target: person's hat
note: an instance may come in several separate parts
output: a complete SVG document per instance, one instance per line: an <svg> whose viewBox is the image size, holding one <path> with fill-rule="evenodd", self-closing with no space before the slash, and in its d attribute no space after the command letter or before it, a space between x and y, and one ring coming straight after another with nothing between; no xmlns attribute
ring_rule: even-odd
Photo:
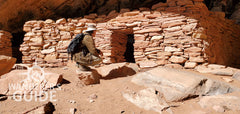
<svg viewBox="0 0 240 114"><path fill-rule="evenodd" d="M95 25L88 25L88 27L86 31L86 32L91 31L97 30L96 29Z"/></svg>

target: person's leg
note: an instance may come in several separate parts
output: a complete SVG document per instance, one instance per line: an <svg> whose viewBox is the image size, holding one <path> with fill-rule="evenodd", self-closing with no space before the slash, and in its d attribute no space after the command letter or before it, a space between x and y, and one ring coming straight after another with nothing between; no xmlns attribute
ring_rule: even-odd
<svg viewBox="0 0 240 114"><path fill-rule="evenodd" d="M79 67L79 65L80 65L77 61L76 63L76 67L80 68Z"/></svg>

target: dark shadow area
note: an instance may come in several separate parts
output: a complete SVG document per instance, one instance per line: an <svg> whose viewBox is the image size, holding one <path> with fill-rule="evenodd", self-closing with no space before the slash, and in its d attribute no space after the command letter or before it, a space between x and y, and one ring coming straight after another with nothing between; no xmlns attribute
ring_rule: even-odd
<svg viewBox="0 0 240 114"><path fill-rule="evenodd" d="M127 28L129 29L112 30L113 32L111 36L111 48L112 46L111 53L111 61L114 63L124 62L129 61L135 61L134 58L134 54L133 56L134 49L133 45L134 41L133 31L132 28Z"/></svg>
<svg viewBox="0 0 240 114"><path fill-rule="evenodd" d="M70 84L71 82L63 78L60 85L66 84Z"/></svg>
<svg viewBox="0 0 240 114"><path fill-rule="evenodd" d="M128 37L126 47L126 52L125 50L124 57L126 58L123 58L127 61L125 62L135 63L134 52L134 46L133 45L135 41L134 36L134 34L129 34L127 35Z"/></svg>
<svg viewBox="0 0 240 114"><path fill-rule="evenodd" d="M123 67L116 69L115 69L110 72L109 73L107 76L103 77L95 70L92 70L92 74L95 78L96 75L96 77L100 77L100 79L110 80L111 79L122 77L132 76L132 75L136 74L136 71L135 71L131 68L124 66Z"/></svg>
<svg viewBox="0 0 240 114"><path fill-rule="evenodd" d="M192 95L190 96L189 96L181 100L181 102L184 101L194 99L200 96L198 95Z"/></svg>
<svg viewBox="0 0 240 114"><path fill-rule="evenodd" d="M23 55L21 51L19 50L20 46L23 42L23 40L25 32L19 32L17 33L12 33L13 38L11 39L12 45L12 56L17 59L16 63L22 63L22 57Z"/></svg>
<svg viewBox="0 0 240 114"><path fill-rule="evenodd" d="M55 107L52 102L49 102L44 106L44 110L45 114L54 114L52 113L56 110Z"/></svg>
<svg viewBox="0 0 240 114"><path fill-rule="evenodd" d="M228 18L229 19L232 15L236 9L238 4L240 1L238 0L226 0L228 1L220 0L204 0L204 2L210 11L211 10L216 11L220 11L225 13L225 18Z"/></svg>
<svg viewBox="0 0 240 114"><path fill-rule="evenodd" d="M8 19L7 24L7 28L10 29L6 31L11 31L13 34L13 32L17 34L18 31L19 33L23 32L23 25L24 25L26 21L37 19L36 16L33 11L29 10L25 10L21 11L18 11L15 17Z"/></svg>
<svg viewBox="0 0 240 114"><path fill-rule="evenodd" d="M50 88L47 90L50 90L58 88L63 85L66 84L70 84L71 82L63 78L63 79L58 81L59 83L57 85Z"/></svg>
<svg viewBox="0 0 240 114"><path fill-rule="evenodd" d="M0 101L3 101L8 99L8 97L6 95L0 94Z"/></svg>

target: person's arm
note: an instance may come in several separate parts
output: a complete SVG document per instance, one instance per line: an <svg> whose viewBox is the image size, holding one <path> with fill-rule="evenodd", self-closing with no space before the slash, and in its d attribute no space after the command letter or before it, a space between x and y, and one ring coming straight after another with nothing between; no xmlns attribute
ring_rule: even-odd
<svg viewBox="0 0 240 114"><path fill-rule="evenodd" d="M98 54L96 50L95 44L93 39L92 36L90 36L86 35L83 40L82 42L88 49L90 53L96 56L98 56Z"/></svg>

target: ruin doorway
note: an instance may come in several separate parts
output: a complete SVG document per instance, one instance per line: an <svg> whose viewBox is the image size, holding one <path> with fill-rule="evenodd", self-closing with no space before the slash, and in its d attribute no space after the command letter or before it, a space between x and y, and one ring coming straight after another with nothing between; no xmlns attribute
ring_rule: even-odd
<svg viewBox="0 0 240 114"><path fill-rule="evenodd" d="M126 50L124 54L124 59L127 61L125 62L135 63L134 52L134 45L133 45L135 41L134 36L134 34L127 34L128 39L127 37L127 39Z"/></svg>
<svg viewBox="0 0 240 114"><path fill-rule="evenodd" d="M13 38L11 39L12 45L12 57L16 58L17 59L16 63L22 63L22 57L23 55L21 51L19 50L20 46L23 42L25 32L19 32L17 33L12 33Z"/></svg>
<svg viewBox="0 0 240 114"><path fill-rule="evenodd" d="M122 30L113 30L111 37L111 62L113 63L124 62L128 62L135 63L134 54L134 45L133 47L134 41L134 37L133 30L131 29L124 29Z"/></svg>

